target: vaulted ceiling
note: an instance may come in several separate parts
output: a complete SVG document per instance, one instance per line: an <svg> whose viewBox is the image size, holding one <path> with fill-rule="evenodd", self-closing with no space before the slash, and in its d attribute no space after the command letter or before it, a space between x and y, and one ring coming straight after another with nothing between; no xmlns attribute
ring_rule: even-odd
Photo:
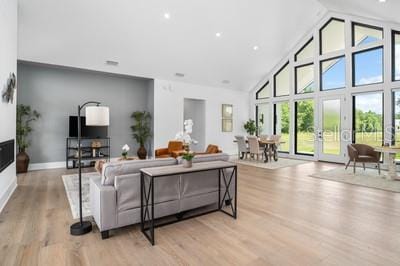
<svg viewBox="0 0 400 266"><path fill-rule="evenodd" d="M385 16L384 10L379 11L374 8L357 9L366 2L376 4L377 0L254 0L250 1L236 0L184 0L117 0L109 1L87 0L19 0L19 59L29 61L103 71L141 77L174 80L218 87L224 87L241 90L249 90L286 55L296 42L318 22L326 12L327 8L348 13L355 13L360 9L366 15ZM119 61L118 66L105 64L106 60ZM395 10L391 11L389 19L396 20ZM185 77L177 77L174 73L183 73ZM399 10L398 4L392 5Z"/></svg>
<svg viewBox="0 0 400 266"><path fill-rule="evenodd" d="M383 4L378 0L317 0L322 4L328 8L329 10L334 11L351 14L391 22L400 23L400 18L399 14L400 10L400 0L386 0Z"/></svg>

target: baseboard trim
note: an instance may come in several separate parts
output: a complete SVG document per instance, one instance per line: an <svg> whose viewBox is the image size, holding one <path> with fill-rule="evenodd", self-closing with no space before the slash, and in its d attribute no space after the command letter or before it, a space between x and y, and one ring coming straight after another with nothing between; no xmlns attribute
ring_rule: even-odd
<svg viewBox="0 0 400 266"><path fill-rule="evenodd" d="M0 213L1 213L9 200L16 189L17 187L17 180L16 176L15 176L12 181L3 195L1 195L0 200Z"/></svg>
<svg viewBox="0 0 400 266"><path fill-rule="evenodd" d="M62 162L57 162L39 163L34 163L29 165L28 171L42 170L49 169L65 168L66 164L65 161L60 161Z"/></svg>

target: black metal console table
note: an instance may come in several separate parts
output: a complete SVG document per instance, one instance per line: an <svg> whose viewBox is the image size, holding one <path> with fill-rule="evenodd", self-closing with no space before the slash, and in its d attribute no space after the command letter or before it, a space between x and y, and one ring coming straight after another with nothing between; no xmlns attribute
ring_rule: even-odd
<svg viewBox="0 0 400 266"><path fill-rule="evenodd" d="M213 161L211 162L193 163L192 168L185 168L181 165L168 166L147 168L141 169L141 178L140 182L141 190L141 230L142 232L153 246L155 242L154 228L161 226L196 217L217 211L220 211L236 219L237 217L237 165L233 163L224 161ZM218 205L216 209L199 214L190 216L186 218L170 222L155 225L154 208L154 179L174 175L181 175L199 172L211 171L209 170L218 170ZM229 189L232 184L232 180L234 180L234 190L233 201ZM231 211L224 210L223 207L225 202L229 202L229 204ZM233 170L229 177L225 174L224 170L232 168ZM221 180L224 185L223 197L221 199ZM148 178L149 182L147 188L146 185L145 178Z"/></svg>

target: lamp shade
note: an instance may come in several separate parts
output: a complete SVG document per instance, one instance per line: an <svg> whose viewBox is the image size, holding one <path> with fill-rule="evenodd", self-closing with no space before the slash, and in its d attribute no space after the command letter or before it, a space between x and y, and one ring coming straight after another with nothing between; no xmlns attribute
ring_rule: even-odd
<svg viewBox="0 0 400 266"><path fill-rule="evenodd" d="M109 126L109 108L104 106L89 106L85 108L86 116L86 126Z"/></svg>

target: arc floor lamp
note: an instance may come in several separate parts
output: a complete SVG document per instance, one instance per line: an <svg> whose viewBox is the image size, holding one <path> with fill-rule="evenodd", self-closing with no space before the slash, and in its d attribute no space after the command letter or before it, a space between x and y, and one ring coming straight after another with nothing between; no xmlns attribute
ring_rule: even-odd
<svg viewBox="0 0 400 266"><path fill-rule="evenodd" d="M79 209L80 221L71 225L70 230L71 235L82 235L88 233L92 230L92 223L89 221L83 221L82 212L82 192L81 159L81 112L84 107L86 107L85 111L86 121L86 126L109 126L109 108L104 106L100 106L101 102L92 101L88 101L83 104L78 106L78 164L79 186ZM87 106L91 104L93 106Z"/></svg>

